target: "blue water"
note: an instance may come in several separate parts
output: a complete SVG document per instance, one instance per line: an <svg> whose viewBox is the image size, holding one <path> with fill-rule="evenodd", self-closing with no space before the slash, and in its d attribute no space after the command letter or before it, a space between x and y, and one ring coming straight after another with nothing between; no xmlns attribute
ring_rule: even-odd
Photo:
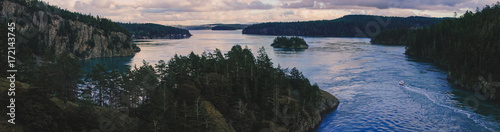
<svg viewBox="0 0 500 132"><path fill-rule="evenodd" d="M500 110L498 105L490 102L481 100L472 92L455 89L446 79L446 72L431 63L404 55L404 46L393 46L371 45L368 38L304 37L305 41L310 45L308 50L296 51L274 50L270 45L275 36L242 35L240 31L190 31L194 36L188 39L167 40L163 39L137 43L142 50L133 57L93 59L83 62L84 68L96 63L104 63L110 66L123 70L135 65L140 66L144 61L148 63L153 64L162 59L168 61L174 54L186 55L193 51L197 54L204 52L210 52L217 48L224 52L229 51L232 46L236 44L250 47L255 55L258 48L264 47L275 65L280 65L284 67L297 67L313 83L317 83L322 89L331 93L341 101L337 110L323 117L323 122L316 131L500 131ZM405 86L397 85L402 79L409 85ZM465 98L475 100L464 103Z"/></svg>

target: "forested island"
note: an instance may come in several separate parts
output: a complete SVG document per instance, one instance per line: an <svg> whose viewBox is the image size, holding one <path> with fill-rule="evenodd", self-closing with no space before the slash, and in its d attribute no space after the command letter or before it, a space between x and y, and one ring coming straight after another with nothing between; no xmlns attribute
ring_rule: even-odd
<svg viewBox="0 0 500 132"><path fill-rule="evenodd" d="M306 49L308 48L308 44L302 38L298 37L289 37L279 36L274 39L272 44L271 45L272 47L277 48L295 49Z"/></svg>
<svg viewBox="0 0 500 132"><path fill-rule="evenodd" d="M224 26L216 26L211 29L212 30L238 30L234 27Z"/></svg>
<svg viewBox="0 0 500 132"><path fill-rule="evenodd" d="M85 81L81 81L82 73L76 60L64 54L53 57L47 56L43 59L51 62L38 65L22 65L23 69L20 76L26 78L20 78L16 95L17 107L16 125L0 125L3 130L40 131L83 131L102 130L102 123L106 123L105 130L116 131L256 131L264 130L277 131L306 131L311 130L321 122L321 113L328 112L336 108L339 102L335 97L319 88L316 84L312 85L297 68L284 69L279 66L275 67L262 47L258 52L258 56L254 57L250 49L237 45L225 54L217 49L211 53L205 53L198 55L192 53L186 56L176 55L167 62L162 60L153 66L145 62L142 66L133 68L127 72L120 72L108 69L101 65L96 65L91 72L86 74ZM2 95L0 102L7 107L8 97ZM0 85L5 85L9 81L2 77ZM7 113L6 109L1 109L0 112ZM2 93L8 89L0 89ZM6 116L1 116L3 121Z"/></svg>
<svg viewBox="0 0 500 132"><path fill-rule="evenodd" d="M134 39L177 39L188 38L192 36L192 35L188 30L174 27L150 23L117 23L124 28L129 31Z"/></svg>
<svg viewBox="0 0 500 132"><path fill-rule="evenodd" d="M22 56L17 59L23 60L24 57L53 55L66 53L71 56L82 59L87 59L101 57L126 56L132 56L140 49L133 44L130 33L119 25L106 18L102 18L84 14L67 11L40 1L32 0L28 2L25 0L0 0L1 10L0 21L4 23L3 27L9 22L14 22L16 27L16 42L17 46L16 50L17 55Z"/></svg>
<svg viewBox="0 0 500 132"><path fill-rule="evenodd" d="M499 57L500 45L500 38L498 36L500 25L500 3L498 2L491 6L487 5L482 10L478 9L474 12L468 11L463 15L456 19L451 19L445 20L433 26L420 29L404 29L390 30L382 32L373 38L371 42L401 45L406 45L406 54L429 59L442 66L448 70L448 78L457 85L468 89L477 91L486 98L499 101L500 89L500 61Z"/></svg>
<svg viewBox="0 0 500 132"><path fill-rule="evenodd" d="M448 18L440 18L418 17L414 16L405 18L401 17L371 16L373 15L347 15L340 18L332 20L309 21L299 22L277 22L263 23L251 25L243 29L242 33L245 34L274 35L297 36L318 36L341 37L371 37L370 32L376 32L378 26L382 30L401 28L421 28L435 24ZM370 27L369 32L366 27Z"/></svg>

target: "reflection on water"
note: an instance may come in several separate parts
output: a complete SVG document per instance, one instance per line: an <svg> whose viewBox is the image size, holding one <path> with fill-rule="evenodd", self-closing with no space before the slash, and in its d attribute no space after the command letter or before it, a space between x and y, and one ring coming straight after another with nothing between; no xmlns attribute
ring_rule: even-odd
<svg viewBox="0 0 500 132"><path fill-rule="evenodd" d="M92 67L96 65L97 64L104 64L107 69L115 69L123 72L129 70L130 66L131 65L129 65L133 57L108 57L106 58L97 58L86 60L80 62L82 67L81 67L83 72L87 73L92 71Z"/></svg>
<svg viewBox="0 0 500 132"><path fill-rule="evenodd" d="M192 52L199 54L212 51L217 48L224 52L228 52L233 45L237 44L251 48L255 56L260 47L264 47L275 65L279 65L283 67L297 67L313 83L317 83L320 87L336 96L341 102L336 111L324 116L323 122L316 131L500 131L500 110L498 105L483 101L475 112L471 110L463 102L465 98L475 93L454 89L450 83L446 81L446 72L432 64L418 59L409 57L403 54L405 50L403 46L392 46L370 45L369 39L363 38L304 37L305 41L309 44L309 49L298 51L275 50L270 45L276 36L242 35L240 31L190 31L194 36L188 39L180 39L172 40L162 39L149 42L138 42L138 46L142 49L135 57L107 60L92 59L87 61L85 65L103 62L118 67L125 65L129 66L142 65L143 60L153 64L163 59L167 61L176 54L186 55ZM404 88L397 84L402 79L410 86Z"/></svg>

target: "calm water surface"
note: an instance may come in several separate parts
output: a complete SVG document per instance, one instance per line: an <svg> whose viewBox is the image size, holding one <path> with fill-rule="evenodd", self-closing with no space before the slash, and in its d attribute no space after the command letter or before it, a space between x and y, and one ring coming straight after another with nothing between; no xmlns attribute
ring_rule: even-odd
<svg viewBox="0 0 500 132"><path fill-rule="evenodd" d="M368 38L305 37L305 41L310 45L309 49L302 51L286 51L274 50L270 46L275 36L242 35L240 31L219 31L197 30L191 32L194 36L188 39L169 40L163 39L137 43L142 50L133 57L121 57L94 59L83 62L84 69L88 71L90 66L96 63L104 63L110 67L123 70L136 65L141 66L144 61L154 64L161 60L167 61L176 54L186 55L193 51L197 54L204 52L210 52L217 48L224 52L229 51L232 46L236 44L250 47L256 56L258 48L264 47L275 65L279 64L283 67L297 67L313 83L317 83L320 87L336 96L341 102L337 110L324 116L323 122L316 131L500 131L500 110L498 105L492 103L479 100L477 109L473 110L474 103L464 104L464 98L475 98L474 93L455 89L446 79L446 72L430 63L407 56L403 54L405 50L403 46L391 46L371 45ZM409 85L405 87L397 85L402 79Z"/></svg>

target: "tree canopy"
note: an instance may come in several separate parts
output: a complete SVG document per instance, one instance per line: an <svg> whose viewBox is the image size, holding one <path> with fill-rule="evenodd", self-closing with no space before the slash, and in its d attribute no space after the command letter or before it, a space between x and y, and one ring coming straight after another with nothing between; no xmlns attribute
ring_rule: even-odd
<svg viewBox="0 0 500 132"><path fill-rule="evenodd" d="M185 56L175 55L168 62L161 60L154 66L144 61L141 67L134 66L130 71L122 72L107 69L102 65L95 65L83 80L76 60L66 55L45 56L43 63L39 64L26 62L20 72L24 76L31 76L21 80L31 85L30 89L24 88L18 90L20 108L18 117L23 123L17 124L25 130L62 131L81 131L91 130L102 125L102 120L106 121L106 129L113 131L132 131L136 130L147 131L258 131L264 128L274 127L300 131L310 130L314 126L306 124L320 120L320 102L325 100L325 92L320 90L316 84L312 85L306 77L296 68L284 69L279 66L275 67L262 47L255 57L250 49L235 45L225 54L217 49L210 53L205 53L198 55L193 52ZM0 100L5 103L8 98L1 96ZM338 101L332 95L333 101ZM0 112L8 110L3 108Z"/></svg>
<svg viewBox="0 0 500 132"><path fill-rule="evenodd" d="M221 26L223 25L219 26L216 26L211 29L212 30L238 30L234 27L226 26Z"/></svg>
<svg viewBox="0 0 500 132"><path fill-rule="evenodd" d="M393 43L397 43L406 45L406 54L432 60L446 68L448 71L448 77L453 80L459 85L480 91L489 98L497 99L500 94L499 86L497 86L500 81L500 59L497 58L500 56L500 38L497 36L500 31L500 2L498 2L492 6L487 5L482 9L478 9L475 13L468 11L457 19L451 19L445 20L433 26L419 29L402 29L385 31L374 37L372 41Z"/></svg>
<svg viewBox="0 0 500 132"><path fill-rule="evenodd" d="M302 38L298 37L289 37L279 36L274 39L272 44L271 45L272 47L277 48L281 48L298 49L306 49L308 48L308 44Z"/></svg>
<svg viewBox="0 0 500 132"><path fill-rule="evenodd" d="M299 22L274 22L255 24L247 27L241 32L244 34L276 35L297 36L321 36L344 37L370 37L379 31L376 30L382 30L400 28L419 28L429 26L437 23L448 18L438 18L418 17L414 16L405 18L401 17L371 16L373 15L347 15L340 18L332 20L309 21Z"/></svg>
<svg viewBox="0 0 500 132"><path fill-rule="evenodd" d="M159 25L161 24L145 23L119 23L117 24L129 31L136 38L186 38L192 36L188 30L178 28L169 26Z"/></svg>

